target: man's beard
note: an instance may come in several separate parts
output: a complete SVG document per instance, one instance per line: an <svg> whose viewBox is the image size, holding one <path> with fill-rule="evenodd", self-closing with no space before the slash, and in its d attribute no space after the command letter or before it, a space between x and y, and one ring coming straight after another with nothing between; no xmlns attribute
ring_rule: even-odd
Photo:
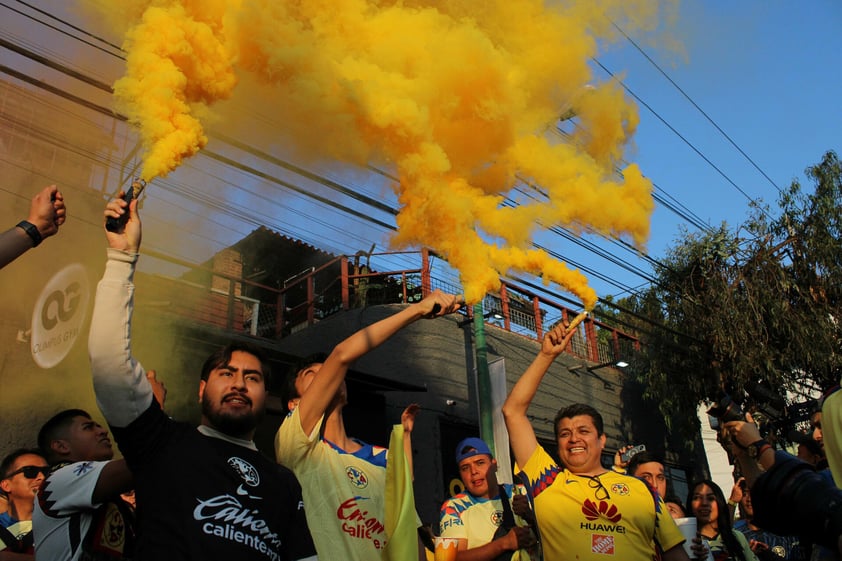
<svg viewBox="0 0 842 561"><path fill-rule="evenodd" d="M253 431L265 415L265 411L251 411L238 414L222 413L219 407L214 408L206 393L202 399L202 412L213 428L229 436L240 438L245 438Z"/></svg>

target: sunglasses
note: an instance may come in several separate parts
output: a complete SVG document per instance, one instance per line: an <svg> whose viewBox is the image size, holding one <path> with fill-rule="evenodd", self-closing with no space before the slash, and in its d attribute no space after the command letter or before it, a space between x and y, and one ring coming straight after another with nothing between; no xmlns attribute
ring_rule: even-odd
<svg viewBox="0 0 842 561"><path fill-rule="evenodd" d="M4 479L10 479L21 472L25 478L29 479L33 479L37 478L38 474L40 473L47 477L50 472L50 466L25 466L7 475Z"/></svg>

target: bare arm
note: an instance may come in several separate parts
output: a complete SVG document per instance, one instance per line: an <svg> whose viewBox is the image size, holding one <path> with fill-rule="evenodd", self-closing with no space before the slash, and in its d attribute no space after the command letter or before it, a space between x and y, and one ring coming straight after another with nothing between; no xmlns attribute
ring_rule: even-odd
<svg viewBox="0 0 842 561"><path fill-rule="evenodd" d="M16 226L0 234L0 268L4 267L33 247L33 241L24 230ZM0 554L7 552L3 551Z"/></svg>
<svg viewBox="0 0 842 561"><path fill-rule="evenodd" d="M30 209L27 221L35 227L43 240L57 233L60 225L64 224L66 217L66 210L63 197L54 184L37 193L31 202ZM15 226L0 235L0 269L5 266L34 246L34 240L23 228Z"/></svg>
<svg viewBox="0 0 842 561"><path fill-rule="evenodd" d="M92 504L98 504L110 500L122 493L129 490L133 487L133 476L124 459L110 461L101 471L92 495Z"/></svg>
<svg viewBox="0 0 842 561"><path fill-rule="evenodd" d="M567 331L566 322L557 326L546 334L542 342L542 347L533 361L515 385L506 400L502 409L516 461L521 468L525 465L538 445L534 430L527 416L527 410L544 376L557 356L562 353L569 343L575 331Z"/></svg>
<svg viewBox="0 0 842 561"><path fill-rule="evenodd" d="M329 355L308 389L301 398L298 407L302 428L306 434L310 434L327 409L345 377L347 370L355 361L383 343L404 327L422 318L440 316L454 312L460 308L462 303L460 298L436 290L421 301L406 308L395 314L358 331L337 345ZM441 307L434 316L433 311L437 303Z"/></svg>

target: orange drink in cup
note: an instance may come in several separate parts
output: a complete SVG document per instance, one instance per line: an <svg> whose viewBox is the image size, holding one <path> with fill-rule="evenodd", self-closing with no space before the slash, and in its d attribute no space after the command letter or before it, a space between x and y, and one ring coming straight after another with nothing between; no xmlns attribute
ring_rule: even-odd
<svg viewBox="0 0 842 561"><path fill-rule="evenodd" d="M457 543L457 538L448 538L434 537L435 547L435 555L434 557L435 561L456 561Z"/></svg>

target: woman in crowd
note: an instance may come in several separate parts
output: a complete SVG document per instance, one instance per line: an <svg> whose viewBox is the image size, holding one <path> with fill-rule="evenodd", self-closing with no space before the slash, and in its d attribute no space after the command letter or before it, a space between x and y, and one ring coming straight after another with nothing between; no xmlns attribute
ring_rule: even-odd
<svg viewBox="0 0 842 561"><path fill-rule="evenodd" d="M711 551L714 561L757 561L757 557L751 550L745 537L739 532L733 530L725 497L720 487L710 480L702 480L691 486L687 502L692 515L697 518L698 530L702 537L704 543Z"/></svg>

